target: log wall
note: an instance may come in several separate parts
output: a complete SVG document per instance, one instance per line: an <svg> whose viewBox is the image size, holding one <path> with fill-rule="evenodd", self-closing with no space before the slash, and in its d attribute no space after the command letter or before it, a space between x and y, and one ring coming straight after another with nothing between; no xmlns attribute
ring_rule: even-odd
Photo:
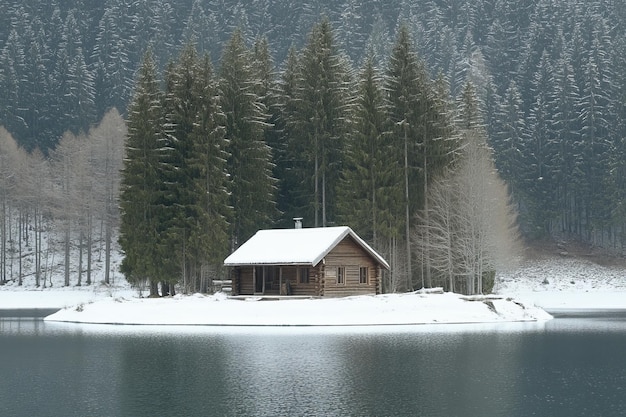
<svg viewBox="0 0 626 417"><path fill-rule="evenodd" d="M375 294L379 293L378 286L380 272L377 264L372 257L357 244L352 238L348 236L335 247L325 258L325 279L323 292L325 296L337 297L355 295ZM360 283L360 267L367 267L368 276L365 284ZM339 267L345 268L345 272L344 283L337 283L337 272Z"/></svg>

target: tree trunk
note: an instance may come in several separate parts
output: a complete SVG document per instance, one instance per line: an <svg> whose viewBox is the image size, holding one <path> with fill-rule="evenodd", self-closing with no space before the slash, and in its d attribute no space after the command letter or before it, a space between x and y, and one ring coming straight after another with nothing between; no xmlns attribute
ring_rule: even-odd
<svg viewBox="0 0 626 417"><path fill-rule="evenodd" d="M34 252L35 258L35 275L36 287L40 287L40 280L41 270L40 272L41 264L41 246L40 242L41 238L41 234L40 229L41 225L39 217L39 211L35 205L34 212L34 216L33 220L34 222L35 244Z"/></svg>
<svg viewBox="0 0 626 417"><path fill-rule="evenodd" d="M104 280L105 284L110 285L110 274L111 252L111 228L110 221L108 218L105 225L106 230L105 233L105 269Z"/></svg>
<svg viewBox="0 0 626 417"><path fill-rule="evenodd" d="M315 148L315 157L314 180L314 195L315 203L314 201L315 223L315 227L319 227L319 160L317 146L317 138L316 136L315 141L316 150Z"/></svg>
<svg viewBox="0 0 626 417"><path fill-rule="evenodd" d="M322 227L326 227L327 225L326 203L326 174L325 176L326 171L324 168L322 171Z"/></svg>
<svg viewBox="0 0 626 417"><path fill-rule="evenodd" d="M92 274L92 240L91 219L89 222L89 227L87 231L87 241L86 245L87 257L86 284L91 286L92 282L91 276Z"/></svg>
<svg viewBox="0 0 626 417"><path fill-rule="evenodd" d="M64 284L66 287L70 285L70 225L68 219L65 229L65 251L64 255L65 259L64 272Z"/></svg>
<svg viewBox="0 0 626 417"><path fill-rule="evenodd" d="M22 284L22 240L23 226L24 220L23 209L19 209L19 213L18 216L19 220L18 225L18 258L19 256L18 263L18 285L21 286Z"/></svg>
<svg viewBox="0 0 626 417"><path fill-rule="evenodd" d="M6 283L6 260L7 242L7 226L6 228L7 217L6 202L3 194L2 205L2 221L1 230L2 234L1 241L1 249L0 270L0 284L3 285Z"/></svg>
<svg viewBox="0 0 626 417"><path fill-rule="evenodd" d="M408 137L406 127L406 123L404 126L404 169L405 191L405 223L406 245L406 254L407 258L406 261L406 290L409 291L412 289L412 279L411 274L412 270L411 259L410 234L410 213L409 177L408 154Z"/></svg>
<svg viewBox="0 0 626 417"><path fill-rule="evenodd" d="M425 219L424 219L427 229L430 225L430 212L429 208L428 187L428 177L427 162L426 153L424 152L423 160L424 178L424 207ZM427 287L431 288L432 284L430 262L430 233L426 233L425 258L425 283Z"/></svg>
<svg viewBox="0 0 626 417"><path fill-rule="evenodd" d="M159 297L158 286L158 282L156 281L150 280L149 282L150 288L150 292L149 296L152 297Z"/></svg>

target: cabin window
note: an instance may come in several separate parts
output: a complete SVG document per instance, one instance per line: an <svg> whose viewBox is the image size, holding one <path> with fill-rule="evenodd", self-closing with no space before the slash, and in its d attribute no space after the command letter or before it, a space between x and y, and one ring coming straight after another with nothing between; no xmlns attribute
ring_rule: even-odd
<svg viewBox="0 0 626 417"><path fill-rule="evenodd" d="M359 274L359 283L362 284L367 284L368 282L368 267L360 267Z"/></svg>
<svg viewBox="0 0 626 417"><path fill-rule="evenodd" d="M345 267L338 267L337 270L337 283L338 285L342 285L345 284Z"/></svg>
<svg viewBox="0 0 626 417"><path fill-rule="evenodd" d="M302 284L308 284L309 282L309 268L298 268L298 282Z"/></svg>

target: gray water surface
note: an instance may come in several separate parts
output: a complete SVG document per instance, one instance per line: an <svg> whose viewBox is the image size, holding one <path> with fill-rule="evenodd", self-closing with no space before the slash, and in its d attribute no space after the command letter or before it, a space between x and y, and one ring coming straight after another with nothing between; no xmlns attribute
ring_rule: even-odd
<svg viewBox="0 0 626 417"><path fill-rule="evenodd" d="M588 318L560 318L548 322L487 325L441 325L347 328L245 328L110 326L46 323L42 321L0 319L0 416L418 416L626 416L626 319L618 314Z"/></svg>

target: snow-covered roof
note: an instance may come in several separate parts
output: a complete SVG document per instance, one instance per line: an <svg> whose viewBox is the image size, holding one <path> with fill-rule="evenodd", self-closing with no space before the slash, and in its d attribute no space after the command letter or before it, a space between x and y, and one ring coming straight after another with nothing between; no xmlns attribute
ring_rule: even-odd
<svg viewBox="0 0 626 417"><path fill-rule="evenodd" d="M345 226L338 227L260 230L223 261L225 266L262 265L308 265L315 266L339 243L347 236L352 237L356 243L360 246L385 268L389 269L388 263L349 227Z"/></svg>

